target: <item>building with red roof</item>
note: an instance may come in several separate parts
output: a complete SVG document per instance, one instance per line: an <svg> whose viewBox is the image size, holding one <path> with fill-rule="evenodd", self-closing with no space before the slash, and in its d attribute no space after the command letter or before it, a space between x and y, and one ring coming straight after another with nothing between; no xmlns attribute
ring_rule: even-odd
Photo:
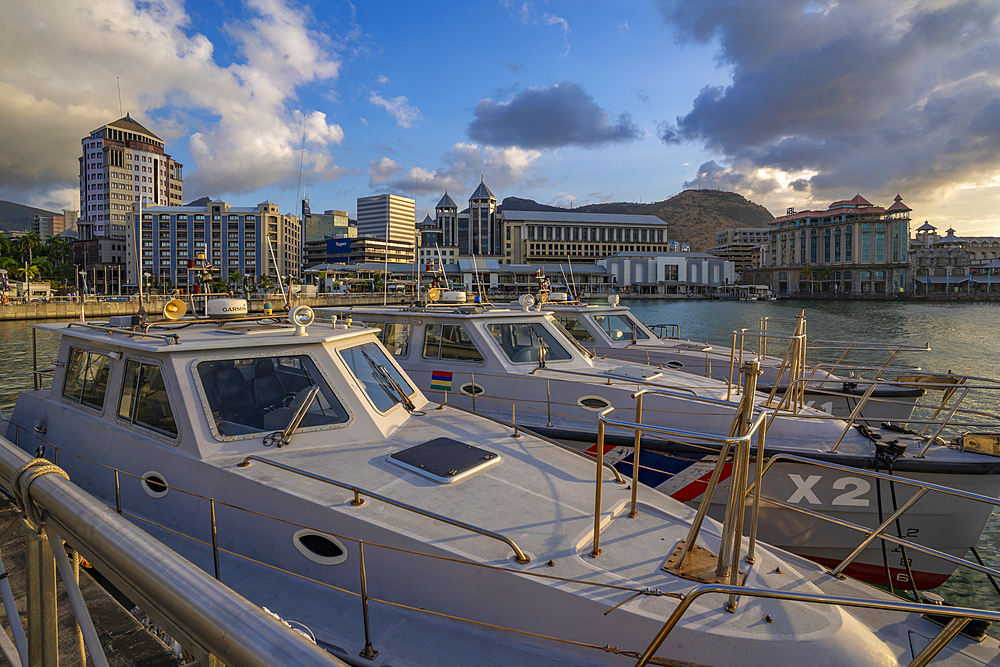
<svg viewBox="0 0 1000 667"><path fill-rule="evenodd" d="M744 275L744 281L770 285L774 292L787 294L832 293L870 295L901 293L912 289L908 254L910 210L898 195L888 208L876 206L858 194L852 199L835 201L825 210L796 211L790 208L784 216L778 217L769 224L766 260L764 266L751 272L753 280Z"/></svg>

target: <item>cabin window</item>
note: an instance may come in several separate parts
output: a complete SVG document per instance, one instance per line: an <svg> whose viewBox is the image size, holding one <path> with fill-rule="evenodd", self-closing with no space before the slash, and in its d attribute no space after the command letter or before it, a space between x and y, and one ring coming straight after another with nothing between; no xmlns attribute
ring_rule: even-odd
<svg viewBox="0 0 1000 667"><path fill-rule="evenodd" d="M131 423L149 428L160 433L172 436L177 436L177 429L163 380L160 368L155 365L128 359L126 363L118 414L119 418Z"/></svg>
<svg viewBox="0 0 1000 667"><path fill-rule="evenodd" d="M484 363L484 358L475 345L468 333L462 325L427 325L425 329L425 335L423 351L423 358L476 363Z"/></svg>
<svg viewBox="0 0 1000 667"><path fill-rule="evenodd" d="M583 343L594 343L595 341L593 337L578 318L570 315L556 315L555 318L558 323L576 340Z"/></svg>
<svg viewBox="0 0 1000 667"><path fill-rule="evenodd" d="M285 429L307 395L310 387L318 385L320 390L300 424L300 429L332 425L347 422L349 415L321 375L313 360L305 355L279 356L201 361L197 366L200 382L208 403L210 418L220 436L227 437L250 435Z"/></svg>
<svg viewBox="0 0 1000 667"><path fill-rule="evenodd" d="M73 348L70 351L63 392L63 396L70 400L98 410L103 408L111 362L111 358L107 355Z"/></svg>
<svg viewBox="0 0 1000 667"><path fill-rule="evenodd" d="M380 412L387 411L400 401L396 385L408 396L414 395L415 390L408 379L400 372L385 354L381 347L372 342L340 350L339 354L354 376L361 384L367 396ZM392 382L379 372L384 368Z"/></svg>
<svg viewBox="0 0 1000 667"><path fill-rule="evenodd" d="M631 340L634 336L638 341L650 338L644 331L643 333L641 326L626 317L618 315L594 315L593 319L608 335L612 341L626 341Z"/></svg>
<svg viewBox="0 0 1000 667"><path fill-rule="evenodd" d="M494 340L511 362L520 363L539 362L539 344L545 349L545 358L549 361L570 359L572 355L557 340L555 336L538 322L519 324L510 323L502 324L489 324L487 328Z"/></svg>
<svg viewBox="0 0 1000 667"><path fill-rule="evenodd" d="M405 323L370 321L367 326L373 327L377 327L381 329L377 336L384 346L392 355L405 357L408 353L408 345L410 333L410 323Z"/></svg>

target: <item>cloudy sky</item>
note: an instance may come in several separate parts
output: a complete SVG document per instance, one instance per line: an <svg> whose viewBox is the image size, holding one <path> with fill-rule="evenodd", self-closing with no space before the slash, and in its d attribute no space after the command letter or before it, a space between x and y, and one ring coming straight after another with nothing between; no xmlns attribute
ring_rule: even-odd
<svg viewBox="0 0 1000 667"><path fill-rule="evenodd" d="M0 6L0 199L53 209L78 208L78 160L84 135L119 116L121 107L167 142L167 152L185 165L185 201L208 195L246 206L268 199L294 211L297 193L309 193L313 210L342 209L354 215L357 197L390 192L417 198L419 218L431 211L445 189L459 202L467 200L482 175L497 197L517 196L563 206L612 201L659 201L690 187L733 190L781 215L787 207L818 208L859 193L879 205L889 205L898 191L915 217L968 234L1000 234L1000 3L995 0L527 0L453 2L234 0L13 0Z"/></svg>

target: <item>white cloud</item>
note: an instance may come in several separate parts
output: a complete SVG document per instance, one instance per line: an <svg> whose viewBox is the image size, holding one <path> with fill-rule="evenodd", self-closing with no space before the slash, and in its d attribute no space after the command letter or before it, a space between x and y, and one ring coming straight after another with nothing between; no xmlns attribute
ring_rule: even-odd
<svg viewBox="0 0 1000 667"><path fill-rule="evenodd" d="M562 30L565 48L561 56L564 58L568 56L570 49L568 38L568 36L571 31L567 20L557 16L545 13L543 17L545 24L551 26L557 26Z"/></svg>
<svg viewBox="0 0 1000 667"><path fill-rule="evenodd" d="M401 165L388 157L383 157L379 159L372 159L369 164L369 186L374 188L384 183L392 177L399 173L402 169Z"/></svg>
<svg viewBox="0 0 1000 667"><path fill-rule="evenodd" d="M493 191L508 190L536 176L536 162L544 155L542 151L508 148L483 147L476 144L457 143L442 156L443 166L432 171L417 167L412 168L394 181L382 183L402 193L432 194L447 191L454 193L471 192L482 176Z"/></svg>
<svg viewBox="0 0 1000 667"><path fill-rule="evenodd" d="M41 193L75 186L80 140L93 129L120 117L115 79L120 75L123 109L167 142L187 137L194 164L185 164L185 198L252 191L269 185L292 182L298 174L304 115L294 107L297 88L308 83L336 80L342 62L329 38L309 28L307 13L280 0L247 0L244 20L223 26L237 47L233 62L218 63L214 43L193 28L180 0L93 0L85 3L60 0L35 0L29 3L7 3L0 15L0 61L5 63L0 79L0 192ZM305 169L316 178L337 178L344 171L335 165L329 150L343 139L343 130L319 111L305 112Z"/></svg>
<svg viewBox="0 0 1000 667"><path fill-rule="evenodd" d="M417 107L409 105L407 97L401 95L390 100L382 98L379 91L373 91L369 96L369 101L372 105L384 108L396 121L398 126L406 128L411 128L414 123L421 121L423 117L420 111Z"/></svg>
<svg viewBox="0 0 1000 667"><path fill-rule="evenodd" d="M381 85L387 84L390 81L388 77L384 75L379 75L377 79L377 82Z"/></svg>

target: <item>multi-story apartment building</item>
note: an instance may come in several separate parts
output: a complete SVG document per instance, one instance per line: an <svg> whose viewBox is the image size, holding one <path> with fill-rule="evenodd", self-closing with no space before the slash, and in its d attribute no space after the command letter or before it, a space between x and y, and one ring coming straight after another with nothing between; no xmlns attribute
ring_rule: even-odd
<svg viewBox="0 0 1000 667"><path fill-rule="evenodd" d="M128 115L97 129L81 140L83 151L79 168L80 190L80 214L78 223L81 240L97 237L110 237L125 238L133 204L140 201L153 206L177 206L182 204L183 194L182 165L165 153L163 141Z"/></svg>
<svg viewBox="0 0 1000 667"><path fill-rule="evenodd" d="M755 249L769 241L769 232L767 228L738 228L722 230L716 233L714 245L707 252L724 259L734 262L737 272L742 273L754 266Z"/></svg>
<svg viewBox="0 0 1000 667"><path fill-rule="evenodd" d="M62 215L43 216L35 215L32 220L32 231L38 234L40 238L44 240L50 237L59 235L65 232L75 232L77 227L78 211L64 209Z"/></svg>
<svg viewBox="0 0 1000 667"><path fill-rule="evenodd" d="M301 278L302 252L302 234L298 217L280 213L277 204L266 201L254 207L236 207L219 200L211 201L205 198L184 207L163 206L135 208L133 225L129 226L126 242L128 281L134 284L138 279L135 249L141 247L143 275L154 276L160 284L168 282L176 287L185 288L194 280L189 274L189 263L200 264L199 254L214 267L217 277L226 280L234 272L250 278L266 275L274 279Z"/></svg>
<svg viewBox="0 0 1000 667"><path fill-rule="evenodd" d="M799 293L819 292L875 294L904 292L910 289L908 249L910 210L898 195L892 205L886 208L873 205L858 194L854 199L833 202L827 210L796 212L792 209L768 225L768 266L754 269L752 283L769 284L773 291Z"/></svg>
<svg viewBox="0 0 1000 667"><path fill-rule="evenodd" d="M390 242L390 247L396 247L396 244L408 246L408 259L402 260L412 262L414 248L416 241L415 200L396 195L383 194L357 199L357 236L386 240Z"/></svg>

